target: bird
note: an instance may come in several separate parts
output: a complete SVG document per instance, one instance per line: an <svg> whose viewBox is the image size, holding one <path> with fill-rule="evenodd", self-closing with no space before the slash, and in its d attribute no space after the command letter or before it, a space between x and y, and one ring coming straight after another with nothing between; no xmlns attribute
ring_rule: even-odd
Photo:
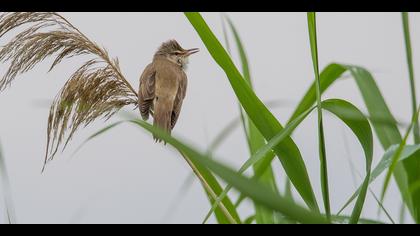
<svg viewBox="0 0 420 236"><path fill-rule="evenodd" d="M150 114L153 118L153 125L170 134L176 124L179 117L184 99L186 95L187 85L188 81L186 72L189 56L198 52L199 48L183 49L177 41L173 39L162 43L155 53L152 62L146 66L140 77L138 97L138 105L142 119L147 121ZM152 136L157 143L163 141L155 135Z"/></svg>

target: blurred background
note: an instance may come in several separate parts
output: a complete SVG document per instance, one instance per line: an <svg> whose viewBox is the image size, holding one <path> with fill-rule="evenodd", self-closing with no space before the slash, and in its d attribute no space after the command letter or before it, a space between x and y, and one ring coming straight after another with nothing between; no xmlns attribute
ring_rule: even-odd
<svg viewBox="0 0 420 236"><path fill-rule="evenodd" d="M45 172L41 174L46 144L47 118L50 104L71 73L80 66L81 59L72 58L59 65L53 72L46 73L53 60L46 60L31 71L18 77L10 88L0 93L0 139L9 174L12 197L18 223L201 223L210 207L200 183L194 178L189 183L191 172L189 167L174 149L155 143L149 134L129 124L124 124L93 140L73 156L73 152L88 136L108 124L124 118L124 112L140 115L129 107L105 123L101 119L76 133L68 148L49 164ZM182 13L67 13L61 13L92 40L108 49L111 56L119 58L122 71L136 89L139 83L138 79L145 66L151 62L154 52L163 41L174 38L185 48L199 47L201 52L191 57L187 73L189 80L187 95L174 135L189 141L204 151L222 128L239 115L236 98L224 73L212 59L195 31ZM371 71L395 117L400 121L409 122L411 114L408 74L400 13L317 13L319 62L321 69L332 62L360 65ZM278 101L280 106L270 109L284 125L298 102L314 79L309 44L306 13L227 13L238 29L248 56L256 93L263 101ZM361 177L351 175L350 162L364 175L364 157L361 147L349 129L326 112L325 130L330 183L332 212L336 213L361 182ZM292 135L305 160L317 197L321 201L316 116L314 112ZM239 126L215 153L216 158L237 169L249 156L243 131ZM342 98L348 100L366 112L362 99L353 79L349 78L338 81L322 98ZM415 74L419 76L420 43L420 15L410 13L410 22ZM383 205L398 220L401 202L399 193L393 182ZM205 19L220 41L224 42L220 13L202 13ZM369 193L362 216L377 219L378 204ZM274 168L281 190L285 182L282 168L276 158ZM374 167L384 152L375 137ZM383 176L370 187L380 196ZM246 215L252 213L252 203L248 202L239 209ZM231 39L232 55L239 68L240 64L235 45ZM0 65L0 76L7 70L7 65ZM0 212L4 211L3 195L1 193ZM0 40L1 46L9 39L9 35ZM5 222L4 215L0 215L0 222ZM382 214L379 219L388 220Z"/></svg>

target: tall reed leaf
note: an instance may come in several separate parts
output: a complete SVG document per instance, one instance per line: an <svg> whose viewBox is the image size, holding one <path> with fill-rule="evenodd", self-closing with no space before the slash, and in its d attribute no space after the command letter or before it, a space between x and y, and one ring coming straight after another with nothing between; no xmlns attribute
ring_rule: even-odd
<svg viewBox="0 0 420 236"><path fill-rule="evenodd" d="M332 63L323 70L320 75L321 89L322 93L324 92L346 72L350 72L356 83L361 94L370 116L370 121L379 140L384 150L386 150L394 144L399 144L402 140L395 118L391 113L372 75L364 68L357 66ZM315 83L313 83L303 97L289 120L292 120L300 114L316 103L316 92ZM401 193L407 192L408 188L408 184L406 168L406 163L403 161L404 165L400 163L397 165L393 174ZM411 213L414 217L411 198L405 194L401 194Z"/></svg>
<svg viewBox="0 0 420 236"><path fill-rule="evenodd" d="M337 99L330 99L322 102L323 107L339 118L352 130L364 149L366 157L366 165L367 175L366 179L369 180L371 163L373 152L373 139L370 124L360 111L353 105L343 100ZM271 149L285 138L291 135L291 134L298 126L316 107L312 107L301 114L287 125L284 129L273 138L265 145L262 147L244 163L238 172L240 174L244 173L248 168L262 159ZM365 197L365 193L359 197L358 203L353 214L352 218L356 223L364 202ZM216 207L219 202L225 197L232 187L229 184L215 202L207 217L209 217L211 213ZM368 185L366 182L363 186L365 192Z"/></svg>
<svg viewBox="0 0 420 236"><path fill-rule="evenodd" d="M195 149L176 138L172 137L165 132L159 129L154 127L146 122L139 120L132 120L129 122L136 124L149 132L154 134L174 147L181 152L196 166L202 168L207 168L219 176L238 190L260 204L270 209L273 209L292 219L302 223L328 223L323 216L318 213L306 209L272 191L271 189L261 184L257 181L253 179L249 179L237 173L231 169L201 153Z"/></svg>
<svg viewBox="0 0 420 236"><path fill-rule="evenodd" d="M402 12L402 21L403 25L404 35L406 50L407 63L409 72L409 76L411 97L412 109L413 117L417 107L417 99L415 82L413 64L411 43L409 25L409 16L407 12ZM419 170L420 166L420 158L418 159L411 159L405 162L405 168L407 172L408 184L411 185L415 182L420 180ZM420 220L420 194L416 191L412 193L411 198L413 202L414 217L419 224ZM414 142L417 144L420 144L420 129L419 122L418 118L414 120L413 129Z"/></svg>
<svg viewBox="0 0 420 236"><path fill-rule="evenodd" d="M371 127L367 119L357 108L347 101L335 99L331 99L323 103L323 108L331 112L338 117L351 129L358 139L363 148L365 154L365 158L366 176L363 182L360 193L358 199L354 208L350 219L350 223L354 224L358 223L363 207L365 201L366 195L368 189L371 172L371 168L373 156L373 137Z"/></svg>
<svg viewBox="0 0 420 236"><path fill-rule="evenodd" d="M377 178L391 166L392 161L400 146L401 145L397 144L391 146L385 153L379 162L373 170L370 179L370 183L374 182ZM420 159L420 145L408 145L404 146L401 152L398 162L402 163L401 162L413 159ZM350 198L346 202L337 214L340 214L359 194L361 190L362 186L360 186ZM407 195L411 192L407 187L407 192L403 192L402 194Z"/></svg>
<svg viewBox="0 0 420 236"><path fill-rule="evenodd" d="M225 14L225 18L234 36L235 41L240 57L242 68L242 73L244 78L253 90L250 68L245 50L242 42L240 38L239 34L230 18ZM244 132L247 132L248 144L251 155L255 153L259 148L265 144L265 140L263 136L259 131L249 116L245 115L244 118L245 125L248 125ZM271 210L267 209L256 204L255 207L255 219L258 224L268 224L275 223L275 213ZM266 168L266 170L264 173L260 173L261 177L259 179L261 182L272 188L272 190L278 192L273 172L271 165ZM259 166L265 165L264 160L273 160L274 152L268 152L266 156L259 162L254 164L254 172L259 170ZM242 111L242 107L238 108Z"/></svg>
<svg viewBox="0 0 420 236"><path fill-rule="evenodd" d="M413 116L416 111L417 105L416 89L415 85L414 72L413 66L412 51L410 35L409 24L409 16L407 12L402 12L402 22L403 26L405 43L406 51L407 64L409 73L410 88L411 94L412 110ZM417 119L414 124L413 131L414 139L416 144L420 144L420 129L419 124Z"/></svg>
<svg viewBox="0 0 420 236"><path fill-rule="evenodd" d="M391 176L401 156L403 150L406 145L409 135L414 127L419 115L420 111L420 106L412 117L412 122L407 130L402 142L400 144L392 159L392 161L388 171L387 172L383 186L381 196L381 203L386 195L385 194L390 182ZM406 165L406 169L408 174L408 181L409 187L414 183L420 180L419 168L420 166L420 157L415 159L407 160L406 164L409 160L412 165ZM417 222L419 221L420 211L419 212L420 195L416 193L417 191L411 195L411 197L414 209L414 218Z"/></svg>
<svg viewBox="0 0 420 236"><path fill-rule="evenodd" d="M205 155L211 156L219 147L233 132L237 128L240 123L240 117L236 117L227 123L218 133L215 137L210 143L208 148ZM125 122L123 121L118 121L107 126L99 130L91 135L84 141L83 141L72 155L73 156L85 145L92 140L105 133L116 126L117 126ZM226 217L222 213L219 209L216 213L216 218L219 223L226 223L227 221ZM261 170L266 170L271 163L272 157L265 166L260 166L256 173L255 177L259 178L260 174L257 174L264 172ZM274 100L266 103L269 108L275 108L281 105L281 102ZM216 181L210 180L208 185L212 187L212 189L220 189L220 184ZM220 203L219 198L216 204L214 201L213 205L216 205L209 214L208 218L204 221L205 223L216 208ZM124 118L129 119L135 119L136 116L126 112ZM232 204L231 199L227 198L225 203L228 207L231 211L230 207ZM213 199L209 196L211 204ZM221 193L220 196L224 195L224 193ZM233 213L233 215L237 215L237 213ZM209 177L213 180L215 178Z"/></svg>
<svg viewBox="0 0 420 236"><path fill-rule="evenodd" d="M207 168L214 172L228 182L228 184L236 188L242 193L266 207L278 211L288 217L302 223L327 223L323 216L315 212L309 211L297 205L286 198L280 196L275 192L268 188L263 186L255 180L250 180L244 177L230 169L212 160L211 156L206 155L199 152L191 146L184 143L162 131L143 121L136 119L117 122L108 126L91 136L96 137L98 133L102 134L123 123L129 122L143 128L149 132L154 134L158 137L170 144L182 153L186 153L183 156L195 165L197 170L201 173L210 173ZM213 186L217 181L216 179L215 182L208 181L209 186ZM300 119L307 116L307 113L301 115ZM265 147L266 152L270 150L270 147ZM262 152L259 152L258 156L263 157ZM283 138L288 137L284 132L283 134ZM249 163L248 168L252 166L253 163ZM210 177L203 175L206 180ZM272 146L274 141L268 143ZM223 203L228 197L221 202Z"/></svg>
<svg viewBox="0 0 420 236"><path fill-rule="evenodd" d="M307 14L307 16L309 35L311 52L314 71L315 75L316 91L317 104L318 118L318 137L319 151L321 179L321 185L325 211L328 219L330 219L330 201L329 197L328 174L328 169L326 155L325 141L323 125L322 109L321 96L321 88L319 75L318 54L317 46L316 25L316 13L312 12Z"/></svg>
<svg viewBox="0 0 420 236"><path fill-rule="evenodd" d="M290 136L291 134L296 128L315 108L311 108L299 116L294 120L288 124L285 128L271 139L268 143L264 145L251 156L241 167L238 172L238 174L242 174L252 166L264 159L266 157L267 153L271 152L272 149L286 138ZM208 221L207 220L223 199L227 196L228 192L232 189L233 185L228 185L214 203L212 207L206 216L204 222ZM254 179L258 179L261 177L255 174ZM259 171L259 173L263 173L263 171ZM257 167L261 169L261 166Z"/></svg>
<svg viewBox="0 0 420 236"><path fill-rule="evenodd" d="M184 13L198 34L213 58L225 72L236 95L248 115L257 127L266 140L269 140L283 129L279 122L255 94L244 79L225 50L199 13ZM316 200L305 165L298 148L291 138L288 138L274 148L275 153L277 154L285 170L291 181L306 203L310 208L318 211L318 206Z"/></svg>
<svg viewBox="0 0 420 236"><path fill-rule="evenodd" d="M204 189L208 195L211 204L215 203L215 197L211 196L210 191L218 196L222 193L222 187L212 173L206 169L199 166L193 170L196 175L202 182ZM217 221L222 224L233 223L231 218L233 218L234 222L239 223L241 222L238 214L233 204L229 197L225 198L220 205L224 207L228 212L228 216L220 207L215 209L215 213ZM124 123L127 123L127 121L118 121L107 126L99 130L86 139L78 148L77 150L79 150L85 145L92 140L118 126ZM207 156L211 157L211 152L207 151ZM133 118L129 120L134 120Z"/></svg>
<svg viewBox="0 0 420 236"><path fill-rule="evenodd" d="M349 223L351 218L350 216L341 216L333 215L332 218L333 222L338 224L342 224ZM363 219L362 217L359 221L359 224L387 224L385 223L380 221L369 219Z"/></svg>
<svg viewBox="0 0 420 236"><path fill-rule="evenodd" d="M216 149L218 149L220 145L224 143L224 142L234 131L240 124L241 122L241 117L240 116L234 118L230 121L218 132L210 143L208 147L208 151L207 151L209 154L214 153ZM267 107L272 108L276 108L280 106L282 104L277 101L268 101L264 103L267 104Z"/></svg>

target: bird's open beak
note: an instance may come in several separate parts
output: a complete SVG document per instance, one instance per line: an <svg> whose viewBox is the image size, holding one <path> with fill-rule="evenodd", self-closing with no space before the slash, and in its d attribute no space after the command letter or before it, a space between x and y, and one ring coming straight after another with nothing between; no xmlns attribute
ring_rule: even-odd
<svg viewBox="0 0 420 236"><path fill-rule="evenodd" d="M186 50L185 56L189 56L198 52L199 52L199 49L197 48L194 48Z"/></svg>

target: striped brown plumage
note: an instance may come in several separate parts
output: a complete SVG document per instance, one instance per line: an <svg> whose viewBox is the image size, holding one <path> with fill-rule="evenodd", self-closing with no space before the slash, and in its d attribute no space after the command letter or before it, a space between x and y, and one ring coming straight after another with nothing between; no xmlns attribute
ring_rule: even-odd
<svg viewBox="0 0 420 236"><path fill-rule="evenodd" d="M154 126L158 127L170 134L172 130L175 126L179 117L184 99L186 95L187 85L187 76L184 71L186 66L188 56L198 51L197 49L184 50L175 40L171 40L162 44L156 53L152 62L144 70L140 78L139 97L139 107L141 115L144 120L148 119L151 113L154 120L153 122ZM160 142L160 139L154 136L155 140Z"/></svg>

